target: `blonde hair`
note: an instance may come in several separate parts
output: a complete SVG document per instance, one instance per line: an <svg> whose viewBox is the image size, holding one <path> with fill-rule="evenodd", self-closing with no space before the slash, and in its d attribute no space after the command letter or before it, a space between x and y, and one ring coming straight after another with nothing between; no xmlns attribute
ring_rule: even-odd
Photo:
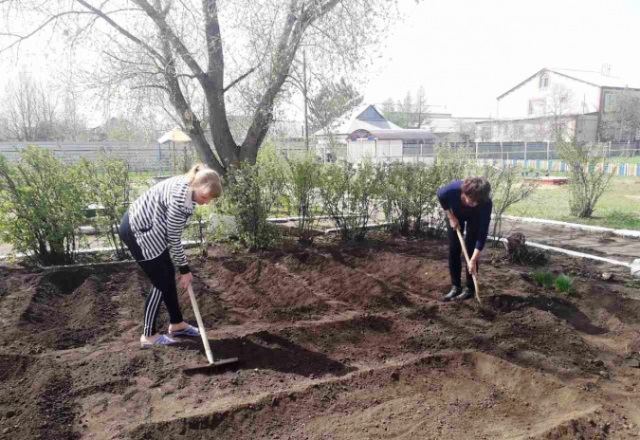
<svg viewBox="0 0 640 440"><path fill-rule="evenodd" d="M198 163L191 168L186 174L187 179L195 190L197 190L203 194L216 198L220 197L223 192L223 179L216 171L208 167L206 164Z"/></svg>

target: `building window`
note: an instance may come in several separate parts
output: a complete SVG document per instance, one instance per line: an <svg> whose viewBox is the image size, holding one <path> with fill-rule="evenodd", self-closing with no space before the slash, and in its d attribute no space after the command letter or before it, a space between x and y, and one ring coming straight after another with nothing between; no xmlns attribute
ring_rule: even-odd
<svg viewBox="0 0 640 440"><path fill-rule="evenodd" d="M482 141L488 141L492 140L493 132L492 134L493 131L491 126L482 126L481 129L480 136Z"/></svg>
<svg viewBox="0 0 640 440"><path fill-rule="evenodd" d="M528 111L528 115L530 116L537 115L541 115L544 111L545 104L545 100L543 99L531 99L533 100L529 100Z"/></svg>
<svg viewBox="0 0 640 440"><path fill-rule="evenodd" d="M605 92L604 95L604 112L607 112L614 111L615 107L617 103L617 96L615 93L611 92Z"/></svg>
<svg viewBox="0 0 640 440"><path fill-rule="evenodd" d="M540 89L544 89L548 87L549 83L549 75L545 73L539 77L539 87Z"/></svg>
<svg viewBox="0 0 640 440"><path fill-rule="evenodd" d="M524 139L524 126L520 124L516 124L513 129L513 134L514 140L518 140L519 141Z"/></svg>

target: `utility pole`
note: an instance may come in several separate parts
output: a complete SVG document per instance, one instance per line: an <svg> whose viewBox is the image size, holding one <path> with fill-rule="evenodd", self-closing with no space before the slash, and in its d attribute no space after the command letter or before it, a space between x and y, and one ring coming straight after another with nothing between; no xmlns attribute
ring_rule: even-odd
<svg viewBox="0 0 640 440"><path fill-rule="evenodd" d="M307 152L309 149L309 134L308 111L308 96L307 75L306 54L306 50L303 50L303 87L304 107L305 129L305 147Z"/></svg>

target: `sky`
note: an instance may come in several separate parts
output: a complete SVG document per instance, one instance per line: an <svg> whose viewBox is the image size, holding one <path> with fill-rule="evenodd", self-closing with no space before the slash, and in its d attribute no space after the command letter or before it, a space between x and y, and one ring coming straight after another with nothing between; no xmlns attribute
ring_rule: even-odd
<svg viewBox="0 0 640 440"><path fill-rule="evenodd" d="M399 0L406 3L407 20L388 41L388 47L382 52L385 62L369 73L371 78L364 93L366 103L380 103L389 97L399 99L423 86L432 111L451 113L455 116L480 117L495 116L497 97L544 67L549 67L599 71L604 63L611 65L610 75L623 78L630 83L640 84L640 58L638 54L638 24L640 20L640 0L426 0L417 5L413 1Z"/></svg>
<svg viewBox="0 0 640 440"><path fill-rule="evenodd" d="M421 0L418 5L414 0L398 0L407 18L403 23L392 24L391 35L384 46L370 56L378 60L367 74L368 82L361 87L366 103L380 104L388 98L401 101L408 91L415 93L420 86L424 87L431 111L451 113L460 117L495 117L497 97L544 67L550 67L599 71L604 63L611 65L611 75L623 78L633 84L640 84L640 58L637 54L637 31L640 20L640 0ZM58 55L54 50L33 50L40 44L32 43L25 46L18 60L6 56L0 57L0 83L21 65L31 72L47 72Z"/></svg>

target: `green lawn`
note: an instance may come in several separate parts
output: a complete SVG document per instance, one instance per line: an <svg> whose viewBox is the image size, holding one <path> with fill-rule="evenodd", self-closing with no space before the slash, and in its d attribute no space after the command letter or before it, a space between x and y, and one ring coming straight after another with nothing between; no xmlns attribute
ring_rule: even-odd
<svg viewBox="0 0 640 440"><path fill-rule="evenodd" d="M609 161L613 163L637 164L640 164L640 156L636 156L626 157L622 156L624 157L613 157L609 158Z"/></svg>
<svg viewBox="0 0 640 440"><path fill-rule="evenodd" d="M577 223L608 227L618 229L631 229L640 230L640 183L636 183L636 178L619 178L615 177L611 181L610 187L597 203L593 218L587 219L581 219L571 215L569 211L569 185L559 186L541 186L530 199L517 203L507 210L508 215L542 218Z"/></svg>

